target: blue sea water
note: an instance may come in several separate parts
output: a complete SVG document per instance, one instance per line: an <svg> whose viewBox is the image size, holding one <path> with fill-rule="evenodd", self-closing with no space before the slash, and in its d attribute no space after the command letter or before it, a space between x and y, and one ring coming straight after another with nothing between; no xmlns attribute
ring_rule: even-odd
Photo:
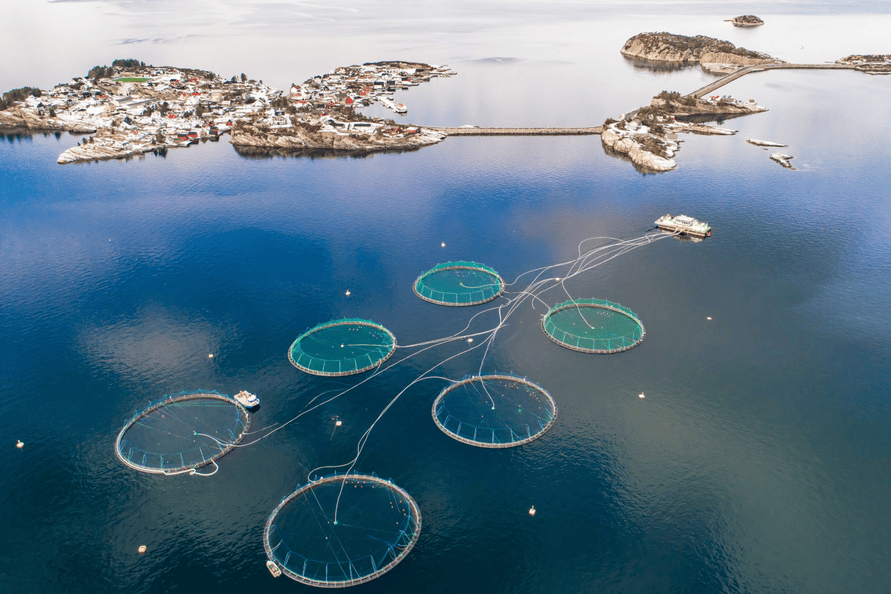
<svg viewBox="0 0 891 594"><path fill-rule="evenodd" d="M58 166L54 160L77 136L5 136L0 144L0 481L0 590L7 592L309 591L284 577L274 581L265 568L261 530L271 510L318 466L351 461L359 439L389 401L420 374L464 348L453 344L426 351L264 439L222 458L212 478L138 475L115 459L114 438L131 413L164 394L192 388L257 392L263 401L251 429L287 422L321 392L352 386L365 376L322 381L290 366L286 348L306 328L337 317L362 317L382 323L405 346L453 334L479 309L442 308L416 298L410 286L419 273L444 260L475 260L492 266L509 282L527 270L572 259L585 237L640 238L666 211L710 222L715 236L701 243L661 240L618 257L567 283L571 296L607 298L635 310L648 330L642 345L622 354L595 357L559 348L540 331L541 314L567 297L554 291L520 308L499 333L482 369L522 374L547 389L559 404L557 423L540 439L517 449L481 450L453 441L436 428L429 408L444 384L432 380L411 386L375 426L355 468L391 479L415 498L424 518L418 545L398 567L360 589L370 592L887 592L891 587L891 434L891 193L889 79L848 72L769 72L736 80L725 92L769 106L770 112L724 122L740 132L730 137L684 137L676 172L643 176L625 161L605 154L598 137L454 138L420 151L358 158L245 158L223 141L124 162ZM409 122L449 125L591 125L641 104L664 88L690 91L712 78L697 69L651 73L618 56L623 40L664 20L673 32L714 34L774 54L810 52L835 19L882 24L887 14L776 15L755 32L728 30L716 15L666 17L651 6L640 14L605 10L586 21L544 23L540 39L525 21L450 45L441 39L414 48L390 38L371 49L453 66L459 75L405 92ZM785 142L796 171L782 169L746 137ZM456 379L480 369L481 354L475 351L448 361L436 372ZM829 59L867 50L850 37L835 42ZM498 321L491 314L473 328L492 328ZM801 20L812 25L798 51Z"/></svg>

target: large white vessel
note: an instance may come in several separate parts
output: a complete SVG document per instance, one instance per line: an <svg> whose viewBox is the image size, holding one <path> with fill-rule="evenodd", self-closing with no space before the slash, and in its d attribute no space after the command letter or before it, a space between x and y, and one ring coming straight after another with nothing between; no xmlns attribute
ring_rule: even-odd
<svg viewBox="0 0 891 594"><path fill-rule="evenodd" d="M669 214L667 214L655 221L656 226L661 229L679 233L682 235L688 235L702 238L711 236L711 227L706 223L701 222L694 218L684 215L673 217Z"/></svg>
<svg viewBox="0 0 891 594"><path fill-rule="evenodd" d="M258 407L260 403L259 398L255 395L249 392L243 390L236 393L234 397L237 402L247 409L252 409Z"/></svg>

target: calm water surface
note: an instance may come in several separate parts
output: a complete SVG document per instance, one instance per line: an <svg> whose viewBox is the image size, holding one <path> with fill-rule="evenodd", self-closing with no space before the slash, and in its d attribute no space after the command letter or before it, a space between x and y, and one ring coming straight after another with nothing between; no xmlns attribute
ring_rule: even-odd
<svg viewBox="0 0 891 594"><path fill-rule="evenodd" d="M728 122L736 137L684 137L677 172L641 176L629 163L605 154L598 138L456 138L417 152L352 159L243 158L224 141L125 162L58 167L54 159L78 137L5 137L0 145L0 399L0 531L0 590L7 592L310 591L288 579L273 580L263 565L262 527L270 511L317 466L351 460L358 439L389 400L421 372L461 350L451 345L426 352L258 443L225 456L213 478L143 476L121 465L113 453L114 437L132 412L164 394L191 388L255 391L263 399L254 427L287 421L321 391L353 385L359 379L323 380L300 373L287 362L286 348L305 328L336 317L368 317L386 326L406 345L456 333L476 310L443 308L418 300L410 288L418 273L444 260L484 261L510 281L526 270L571 259L584 237L639 238L665 212L690 214L713 225L715 236L704 242L659 241L604 264L567 284L572 296L609 298L638 312L648 332L641 346L616 356L589 356L558 348L540 330L541 304L523 306L500 333L483 369L524 374L550 391L559 405L558 423L541 439L516 450L480 450L452 441L434 426L429 409L442 384L426 381L408 390L372 432L356 469L393 479L417 500L425 521L417 547L391 572L360 589L370 592L886 592L891 590L891 434L891 337L890 79L849 72L774 72L745 77L725 90L769 107L770 112ZM404 92L411 122L450 125L591 125L643 103L663 88L690 91L712 78L695 68L669 74L638 69L617 55L623 41L643 29L712 34L799 62L793 51L815 52L808 59L833 59L862 49L854 35L844 47L812 48L835 19L886 23L887 15L774 15L786 28L735 31L720 20L738 13L658 18L658 4L634 16L602 10L588 20L545 22L538 38L520 17L480 38L476 20L454 46L434 36L414 49L387 37L367 59L402 57L449 63L460 75ZM782 169L746 137L786 142L797 171ZM446 363L443 374L457 379L480 368L476 351ZM281 85L310 76L275 65ZM331 66L361 61L339 49ZM79 70L118 56L87 56ZM543 296L550 306L567 298L555 292ZM333 415L344 419L343 431L331 432Z"/></svg>

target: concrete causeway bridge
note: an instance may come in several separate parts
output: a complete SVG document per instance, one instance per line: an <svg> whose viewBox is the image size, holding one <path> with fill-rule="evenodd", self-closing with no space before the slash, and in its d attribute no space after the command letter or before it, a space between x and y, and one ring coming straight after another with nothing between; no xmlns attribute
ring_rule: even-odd
<svg viewBox="0 0 891 594"><path fill-rule="evenodd" d="M570 128L497 128L491 127L487 128L479 127L426 127L444 133L448 136L527 136L550 135L556 136L577 135L595 135L601 133L601 126L594 127Z"/></svg>
<svg viewBox="0 0 891 594"><path fill-rule="evenodd" d="M779 64L764 64L748 66L735 71L728 75L694 91L686 96L699 98L741 77L751 73L762 72L767 70L788 69L839 69L852 70L856 67L851 64L789 64L777 63Z"/></svg>
<svg viewBox="0 0 891 594"><path fill-rule="evenodd" d="M596 135L601 133L602 126L593 127L567 128L506 128L484 127L426 127L451 136L543 136ZM787 69L810 69L853 70L857 68L852 64L825 63L821 64L798 64L776 63L754 65L741 68L728 75L721 78L688 94L693 97L700 98L735 80L748 74L770 70ZM634 110L624 116L631 116L638 110Z"/></svg>

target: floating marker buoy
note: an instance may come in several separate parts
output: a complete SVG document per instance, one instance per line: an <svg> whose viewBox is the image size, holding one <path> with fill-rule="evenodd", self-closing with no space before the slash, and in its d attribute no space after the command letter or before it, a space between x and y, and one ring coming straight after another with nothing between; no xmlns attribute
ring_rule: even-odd
<svg viewBox="0 0 891 594"><path fill-rule="evenodd" d="M442 246L443 248L447 246L446 245L445 242L442 242L441 244L441 248Z"/></svg>
<svg viewBox="0 0 891 594"><path fill-rule="evenodd" d="M529 509L529 511L528 512L530 516L535 516L536 512L534 505Z"/></svg>
<svg viewBox="0 0 891 594"><path fill-rule="evenodd" d="M138 548L138 553L141 554L145 554L147 550L147 549L146 545L140 545Z"/></svg>
<svg viewBox="0 0 891 594"><path fill-rule="evenodd" d="M23 441L17 440L17 442L16 446L18 449L22 449L24 445Z"/></svg>
<svg viewBox="0 0 891 594"><path fill-rule="evenodd" d="M208 358L211 359L215 358L214 357L214 356L211 352L209 355L208 353Z"/></svg>
<svg viewBox="0 0 891 594"><path fill-rule="evenodd" d="M348 298L351 294L351 293L348 289L345 293L345 294Z"/></svg>
<svg viewBox="0 0 891 594"><path fill-rule="evenodd" d="M640 399L644 399L645 398L645 394L643 392L639 394L639 397Z"/></svg>
<svg viewBox="0 0 891 594"><path fill-rule="evenodd" d="M344 344L341 344L341 348L344 348Z"/></svg>

